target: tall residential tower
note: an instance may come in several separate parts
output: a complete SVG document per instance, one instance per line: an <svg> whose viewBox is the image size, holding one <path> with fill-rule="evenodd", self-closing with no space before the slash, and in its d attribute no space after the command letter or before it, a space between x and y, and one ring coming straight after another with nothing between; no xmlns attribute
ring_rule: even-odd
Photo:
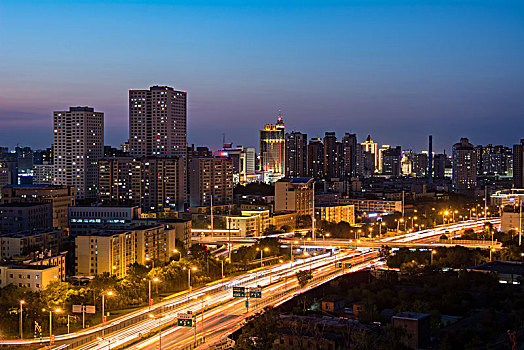
<svg viewBox="0 0 524 350"><path fill-rule="evenodd" d="M57 185L74 186L76 199L90 198L96 198L98 186L98 160L103 157L104 143L104 112L94 112L94 108L86 107L70 107L68 111L54 111L53 116L54 131L53 136L53 154L54 170L53 183Z"/></svg>

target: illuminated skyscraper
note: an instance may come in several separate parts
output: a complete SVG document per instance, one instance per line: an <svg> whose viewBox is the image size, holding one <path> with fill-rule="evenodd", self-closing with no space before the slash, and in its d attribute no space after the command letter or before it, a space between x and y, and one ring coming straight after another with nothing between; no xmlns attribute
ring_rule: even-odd
<svg viewBox="0 0 524 350"><path fill-rule="evenodd" d="M284 173L285 169L285 134L284 132L285 126L280 113L276 124L266 124L263 130L260 130L260 158L261 156L260 167L260 171L271 171L275 173Z"/></svg>
<svg viewBox="0 0 524 350"><path fill-rule="evenodd" d="M362 148L363 157L368 158L371 154L374 159L374 165L373 169L368 169L373 171L370 172L374 172L377 168L378 170L378 158L379 160L378 153L378 147L377 143L373 142L373 141L370 135L369 134L365 142L361 144ZM365 168L369 168L372 164L367 164L369 165ZM367 152L368 156L365 156Z"/></svg>
<svg viewBox="0 0 524 350"><path fill-rule="evenodd" d="M98 160L103 157L104 145L104 112L94 112L94 108L86 107L70 107L68 111L54 111L53 116L53 122L54 126L53 141L54 184L59 185L73 186L75 190L75 196L80 199L87 198L93 198L97 197L98 179Z"/></svg>

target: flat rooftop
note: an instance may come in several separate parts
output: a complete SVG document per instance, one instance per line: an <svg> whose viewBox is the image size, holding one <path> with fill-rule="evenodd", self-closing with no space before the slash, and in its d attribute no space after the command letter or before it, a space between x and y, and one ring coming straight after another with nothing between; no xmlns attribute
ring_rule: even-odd
<svg viewBox="0 0 524 350"><path fill-rule="evenodd" d="M483 271L496 272L502 274L508 274L519 275L524 273L524 262L504 261L493 261L473 267L470 269Z"/></svg>

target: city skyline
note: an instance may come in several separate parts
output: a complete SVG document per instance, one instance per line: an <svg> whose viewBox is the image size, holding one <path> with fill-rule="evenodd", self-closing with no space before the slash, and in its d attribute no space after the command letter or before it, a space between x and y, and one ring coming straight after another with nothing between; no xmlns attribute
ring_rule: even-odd
<svg viewBox="0 0 524 350"><path fill-rule="evenodd" d="M127 140L128 90L159 84L188 92L188 143L220 149L223 132L228 142L258 148L258 131L265 123L273 123L281 109L288 131L301 131L310 137L322 137L325 131L335 131L340 138L344 132L358 133L359 143L369 134L380 144L398 145L418 151L426 149L427 135L434 135L434 151L450 154L452 145L461 137L468 137L473 144L513 144L518 142L524 122L523 114L524 70L520 62L524 60L523 7L517 2L476 2L472 4L434 2L422 7L406 0L389 6L388 2L298 3L255 2L246 7L232 1L220 7L207 3L170 5L166 2L94 2L74 6L57 0L36 3L5 1L0 12L0 75L0 137L3 145L26 145L36 148L49 147L52 139L52 111L74 106L90 106L106 114L106 144L117 145ZM161 33L170 28L174 34L167 38L145 40L154 28ZM97 13L95 25L84 24L90 13ZM154 49L160 44L165 55L158 55Z"/></svg>

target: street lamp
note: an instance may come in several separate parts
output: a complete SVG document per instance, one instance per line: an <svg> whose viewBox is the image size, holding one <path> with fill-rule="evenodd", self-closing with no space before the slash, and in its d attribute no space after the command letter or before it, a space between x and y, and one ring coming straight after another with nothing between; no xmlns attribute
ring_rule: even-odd
<svg viewBox="0 0 524 350"><path fill-rule="evenodd" d="M156 282L154 283L159 282L159 279L156 277L152 279L154 280L149 279L148 282L148 294L149 298L148 301L149 307L149 311L151 308L151 306L153 302L151 294L151 281ZM158 286L156 283L156 292L158 295Z"/></svg>
<svg viewBox="0 0 524 350"><path fill-rule="evenodd" d="M151 261L152 263L152 269L154 269L154 259L152 259L148 257L147 256L145 260L147 261Z"/></svg>
<svg viewBox="0 0 524 350"><path fill-rule="evenodd" d="M19 318L19 323L20 339L23 339L23 305L25 302L24 300L20 300L19 303L20 307Z"/></svg>
<svg viewBox="0 0 524 350"><path fill-rule="evenodd" d="M176 249L174 249L173 252L175 254L179 254L179 261L181 258L181 252Z"/></svg>
<svg viewBox="0 0 524 350"><path fill-rule="evenodd" d="M431 265L433 265L433 257L437 252L436 250L432 250L431 253Z"/></svg>
<svg viewBox="0 0 524 350"><path fill-rule="evenodd" d="M49 330L50 346L52 343L52 314L53 310L52 309L46 310L45 308L41 310L44 312L48 311L49 313ZM60 313L62 310L59 308L58 308L54 310L56 314L57 313Z"/></svg>
<svg viewBox="0 0 524 350"><path fill-rule="evenodd" d="M111 291L106 292L108 293L102 293L102 323L106 323L107 319L106 320L105 309L105 297L106 295L109 297L113 296L115 294ZM102 329L102 335L104 335L104 329Z"/></svg>
<svg viewBox="0 0 524 350"><path fill-rule="evenodd" d="M256 250L259 251L260 251L260 259L261 267L263 267L263 251L268 252L271 250L267 247L266 247L262 249L261 249L257 247Z"/></svg>
<svg viewBox="0 0 524 350"><path fill-rule="evenodd" d="M197 271L197 268L195 267L189 267L187 268L188 272L188 303L189 301L189 295L191 292L191 270L196 271ZM184 266L184 270L186 269Z"/></svg>
<svg viewBox="0 0 524 350"><path fill-rule="evenodd" d="M490 251L490 263L492 260L492 253L496 252L495 251L495 248L491 248Z"/></svg>
<svg viewBox="0 0 524 350"><path fill-rule="evenodd" d="M207 304L203 304L206 302L210 300L210 296L207 296L201 300L202 304L202 313L201 317L202 337L204 342L205 340L205 334L204 321L204 317L205 307L207 307ZM196 325L195 326L196 328Z"/></svg>

